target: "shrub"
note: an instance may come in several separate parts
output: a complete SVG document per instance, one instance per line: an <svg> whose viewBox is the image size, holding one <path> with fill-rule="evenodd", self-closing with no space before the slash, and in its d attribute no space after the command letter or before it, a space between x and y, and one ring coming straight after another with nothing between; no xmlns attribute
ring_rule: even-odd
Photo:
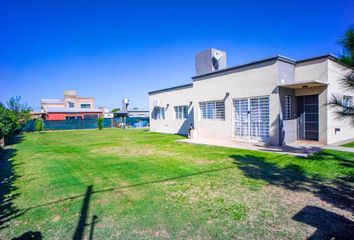
<svg viewBox="0 0 354 240"><path fill-rule="evenodd" d="M35 127L36 131L41 132L43 129L44 124L42 119L36 119L35 122Z"/></svg>
<svg viewBox="0 0 354 240"><path fill-rule="evenodd" d="M0 105L0 142L2 146L3 146L5 142L4 141L5 138L8 138L15 133L15 132L19 127L19 119L17 115L12 111L8 109L7 109L2 105Z"/></svg>
<svg viewBox="0 0 354 240"><path fill-rule="evenodd" d="M100 118L99 117L97 121L98 127L99 128L97 129L102 130L103 126L103 118L101 117Z"/></svg>

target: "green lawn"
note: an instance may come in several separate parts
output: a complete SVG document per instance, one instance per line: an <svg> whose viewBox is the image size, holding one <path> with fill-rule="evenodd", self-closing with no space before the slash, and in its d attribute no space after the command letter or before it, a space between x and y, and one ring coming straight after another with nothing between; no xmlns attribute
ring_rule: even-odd
<svg viewBox="0 0 354 240"><path fill-rule="evenodd" d="M354 142L349 142L351 143L347 143L342 146L346 147L350 147L354 148Z"/></svg>
<svg viewBox="0 0 354 240"><path fill-rule="evenodd" d="M0 163L0 239L10 239L31 232L47 239L148 239L303 239L313 235L330 234L332 226L338 226L335 234L350 234L354 208L353 200L354 154L326 150L309 158L301 158L278 154L190 144L176 142L181 136L154 133L138 130L105 129L101 131L89 130L36 133L25 134L6 148Z"/></svg>

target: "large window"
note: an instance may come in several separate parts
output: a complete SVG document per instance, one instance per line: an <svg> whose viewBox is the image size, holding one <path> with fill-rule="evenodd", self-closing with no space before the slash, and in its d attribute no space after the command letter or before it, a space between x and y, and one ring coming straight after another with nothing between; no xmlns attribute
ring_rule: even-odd
<svg viewBox="0 0 354 240"><path fill-rule="evenodd" d="M91 108L91 104L81 104L81 108L83 108L87 109Z"/></svg>
<svg viewBox="0 0 354 240"><path fill-rule="evenodd" d="M342 101L344 106L348 107L353 106L353 97L351 96L343 96L343 100Z"/></svg>
<svg viewBox="0 0 354 240"><path fill-rule="evenodd" d="M236 138L242 139L268 141L269 139L269 97L257 97L253 98L234 99L235 133Z"/></svg>
<svg viewBox="0 0 354 240"><path fill-rule="evenodd" d="M165 108L161 107L155 107L154 110L154 119L165 119Z"/></svg>
<svg viewBox="0 0 354 240"><path fill-rule="evenodd" d="M176 106L175 108L174 106L175 112L175 118L178 119L186 119L188 114L188 107L186 106Z"/></svg>
<svg viewBox="0 0 354 240"><path fill-rule="evenodd" d="M286 94L285 99L284 103L285 101L284 117L285 120L290 119L291 119L292 113L292 100L291 96L287 95Z"/></svg>
<svg viewBox="0 0 354 240"><path fill-rule="evenodd" d="M201 117L202 119L221 120L225 120L225 105L224 101L212 101L208 102L200 102Z"/></svg>

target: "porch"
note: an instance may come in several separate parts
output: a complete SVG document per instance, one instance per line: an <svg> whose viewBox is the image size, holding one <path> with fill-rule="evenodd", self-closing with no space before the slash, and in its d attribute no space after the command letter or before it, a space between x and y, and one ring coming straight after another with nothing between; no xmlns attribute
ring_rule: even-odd
<svg viewBox="0 0 354 240"><path fill-rule="evenodd" d="M200 144L205 145L225 147L241 149L250 150L262 151L283 154L288 154L301 157L306 157L309 155L323 150L324 146L320 144L316 141L297 141L291 144L284 146L272 146L262 142L254 142L238 141L233 139L227 140L203 139L183 139L177 141L192 144Z"/></svg>
<svg viewBox="0 0 354 240"><path fill-rule="evenodd" d="M325 144L327 143L327 138L326 134L327 128L327 108L326 104L328 100L327 97L327 84L316 80L296 82L278 85L279 89L279 95L281 108L281 112L279 121L280 127L280 145L288 145L297 144L302 141L314 141L318 143Z"/></svg>

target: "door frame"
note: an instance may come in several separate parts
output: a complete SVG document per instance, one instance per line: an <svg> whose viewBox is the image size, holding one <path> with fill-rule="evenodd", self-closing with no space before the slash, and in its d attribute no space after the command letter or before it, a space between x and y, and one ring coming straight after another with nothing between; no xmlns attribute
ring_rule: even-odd
<svg viewBox="0 0 354 240"><path fill-rule="evenodd" d="M268 95L265 95L261 96L243 97L237 98L233 98L232 101L232 134L233 138L239 141L254 142L258 142L269 143L271 138L270 133L270 129L271 125L270 120L270 96ZM251 107L251 99L259 99L262 98L268 98L268 138L262 138L259 136L256 138L252 138L251 133L251 113L250 115ZM244 100L246 99L247 101L247 128L248 136L244 137L237 136L236 133L236 122L235 101L238 100Z"/></svg>
<svg viewBox="0 0 354 240"><path fill-rule="evenodd" d="M310 94L308 95L296 96L297 100L297 140L320 141L319 140L319 132L320 122L320 118L319 116L320 112L319 105L320 107L319 100L319 94ZM317 138L315 139L310 139L306 137L306 123L308 123L308 121L306 121L305 102L305 97L316 96L317 98ZM303 125L303 130L301 134L300 135L301 128L300 124ZM303 99L302 104L301 106L300 99L301 98ZM300 123L300 121L303 121L303 123ZM309 113L312 114L314 113ZM300 136L302 135L303 137Z"/></svg>

